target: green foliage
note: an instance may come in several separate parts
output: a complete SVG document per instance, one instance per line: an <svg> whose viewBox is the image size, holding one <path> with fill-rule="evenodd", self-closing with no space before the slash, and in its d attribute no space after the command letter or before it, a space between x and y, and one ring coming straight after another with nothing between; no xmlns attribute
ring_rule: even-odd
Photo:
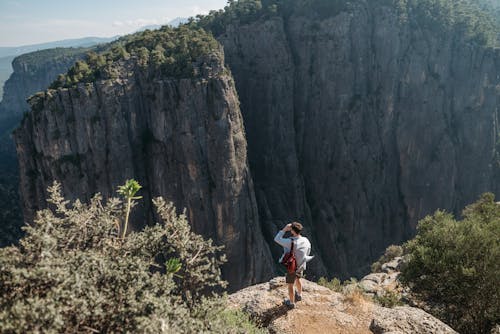
<svg viewBox="0 0 500 334"><path fill-rule="evenodd" d="M71 47L67 48L57 47L59 48L54 48L27 53L21 55L17 57L13 60L13 67L21 67L23 63L25 67L28 66L28 71L31 72L37 68L42 68L45 64L49 62L56 63L63 63L69 61L74 61L74 59L82 56L88 51L96 49L95 47L89 48L73 48Z"/></svg>
<svg viewBox="0 0 500 334"><path fill-rule="evenodd" d="M227 330L228 333L234 333L257 334L261 334L268 333L268 331L263 329L257 328L250 318L250 316L242 311L230 309L226 309L226 310L222 312L218 315L222 321L226 325L225 329L234 328L240 328L240 332L232 332Z"/></svg>
<svg viewBox="0 0 500 334"><path fill-rule="evenodd" d="M172 258L166 261L165 264L165 269L167 273L171 274L175 274L180 271L180 270L182 267L182 265L179 259L175 258Z"/></svg>
<svg viewBox="0 0 500 334"><path fill-rule="evenodd" d="M190 25L199 26L211 31L217 36L223 33L228 25L235 23L244 24L254 22L262 18L267 18L275 16L280 16L287 17L294 13L299 13L302 15L312 15L322 19L328 17L333 16L350 7L351 2L344 0L247 0L238 0L240 1L229 0L227 4L223 10L214 11L210 11L208 15L198 15L195 20L191 20Z"/></svg>
<svg viewBox="0 0 500 334"><path fill-rule="evenodd" d="M500 15L494 18L491 14L491 7L483 4L488 0L482 0L483 3L471 0L373 0L374 4L387 5L397 11L402 23L410 23L413 27L425 28L436 33L446 34L447 38L451 35L463 40L481 45L493 46L497 44L497 38L499 30ZM280 16L286 18L292 15L304 15L320 20L332 17L344 11L354 11L366 7L366 2L361 0L244 0L234 1L230 0L224 10L212 11L207 15L199 15L196 19L191 21L191 25L200 26L213 32L216 36L221 35L229 24L244 24L275 16ZM495 7L497 16L500 10L500 6Z"/></svg>
<svg viewBox="0 0 500 334"><path fill-rule="evenodd" d="M408 261L401 274L401 281L408 285L418 298L428 303L432 308L433 313L462 333L488 333L495 323L500 323L500 205L494 202L494 194L486 193L476 202L463 210L463 220L459 221L455 220L452 215L439 210L433 216L428 216L419 222L416 237L405 245Z"/></svg>
<svg viewBox="0 0 500 334"><path fill-rule="evenodd" d="M50 187L50 208L38 212L34 224L25 227L26 235L17 247L11 246L0 250L0 333L91 333L198 333L202 332L231 333L258 332L248 321L242 324L234 321L235 317L243 319L241 315L227 311L224 298L206 292L219 290L225 284L220 277L220 266L224 260L220 248L192 232L184 215L177 215L174 206L160 198L155 200L157 211L163 222L146 228L140 232L132 232L124 239L118 236L119 222L122 218L125 203L118 199L109 199L106 204L98 194L87 205L77 201L71 205L62 196L59 184Z"/></svg>
<svg viewBox="0 0 500 334"><path fill-rule="evenodd" d="M378 294L373 297L374 301L380 305L384 307L392 308L396 306L400 306L404 305L402 301L401 300L401 295L398 293L394 291L384 291L382 294L378 295Z"/></svg>
<svg viewBox="0 0 500 334"><path fill-rule="evenodd" d="M425 28L434 32L452 36L455 38L480 45L493 46L497 45L497 35L499 31L499 26L497 25L493 16L478 5L477 1L473 0L389 0L400 12L400 16L403 21L408 20L413 27Z"/></svg>
<svg viewBox="0 0 500 334"><path fill-rule="evenodd" d="M382 271L382 265L383 263L379 260L377 261L373 263L372 262L371 268L371 272L374 273L378 273Z"/></svg>
<svg viewBox="0 0 500 334"><path fill-rule="evenodd" d="M403 254L403 247L398 245L391 245L386 248L384 255L383 255L375 262L371 265L371 272L375 273L380 272L381 272L383 264L391 261L395 258L397 257L401 257Z"/></svg>
<svg viewBox="0 0 500 334"><path fill-rule="evenodd" d="M336 292L341 292L342 290L342 285L341 281L337 278L332 278L329 282L325 277L321 277L318 281L317 283L320 285L324 286Z"/></svg>
<svg viewBox="0 0 500 334"><path fill-rule="evenodd" d="M202 57L219 52L219 45L212 35L207 33L202 28L183 26L176 28L165 26L158 30L152 31L148 30L123 37L115 42L109 44L101 53L89 52L85 60L79 61L65 74L60 75L56 81L51 85L52 90L62 87L71 87L81 82L87 83L102 79L110 79L118 77L117 63L128 61L132 61L143 67L149 68L151 72L178 78L189 78L197 75L193 63L199 62Z"/></svg>
<svg viewBox="0 0 500 334"><path fill-rule="evenodd" d="M358 287L358 282L356 278L352 277L348 280L346 280L342 282L337 278L333 278L329 281L326 277L322 277L316 282L320 285L324 286L336 292L345 292L346 288L351 287Z"/></svg>
<svg viewBox="0 0 500 334"><path fill-rule="evenodd" d="M117 192L121 195L126 199L127 203L126 207L125 222L123 227L122 238L125 238L127 231L130 213L131 208L134 200L142 199L142 196L136 196L137 192L142 188L137 181L132 179L126 181L125 185L119 187Z"/></svg>

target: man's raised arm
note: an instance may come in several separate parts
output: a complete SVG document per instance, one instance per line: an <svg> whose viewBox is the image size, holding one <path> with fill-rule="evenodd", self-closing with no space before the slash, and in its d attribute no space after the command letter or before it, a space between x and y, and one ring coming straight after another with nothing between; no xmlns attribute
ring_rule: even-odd
<svg viewBox="0 0 500 334"><path fill-rule="evenodd" d="M291 230L291 224L287 224L284 228L277 233L274 239L275 242L284 247L289 248L291 247L291 240L288 238L283 238L283 237L286 232Z"/></svg>

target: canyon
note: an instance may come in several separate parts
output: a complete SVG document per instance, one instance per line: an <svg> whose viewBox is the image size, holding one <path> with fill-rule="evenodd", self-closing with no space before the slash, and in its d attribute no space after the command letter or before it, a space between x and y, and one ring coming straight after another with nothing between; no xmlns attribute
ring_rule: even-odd
<svg viewBox="0 0 500 334"><path fill-rule="evenodd" d="M229 260L223 272L232 289L267 280L279 271L276 260L282 250L271 241L277 230L292 220L301 220L313 245L313 260L307 278L362 276L388 245L400 243L413 236L418 220L440 208L459 214L459 210L486 191L500 193L499 141L500 51L469 40L459 30L439 31L416 16L403 19L398 9L384 2L356 1L353 6L323 16L313 11L294 11L230 20L220 28L201 22L188 24L211 31L221 46L195 58L193 78L166 75L141 65L137 56L119 58L110 65L115 76L43 91L30 100L31 110L15 133L25 220L30 221L36 211L46 206L46 189L55 179L62 183L67 198L87 200L98 191L106 197L116 196L116 188L128 178L136 178L144 187L135 219L137 229L154 220L149 199L161 195L174 202L181 211L184 207L195 231L225 245Z"/></svg>

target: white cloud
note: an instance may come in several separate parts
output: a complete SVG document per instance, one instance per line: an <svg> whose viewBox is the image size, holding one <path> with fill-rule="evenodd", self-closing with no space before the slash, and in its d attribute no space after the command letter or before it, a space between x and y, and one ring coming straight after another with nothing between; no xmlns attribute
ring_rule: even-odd
<svg viewBox="0 0 500 334"><path fill-rule="evenodd" d="M151 19L137 18L139 19L131 20L119 20L113 21L112 26L121 28L126 27L133 28L137 28L149 25L153 25L164 24L169 21L167 20L169 19Z"/></svg>

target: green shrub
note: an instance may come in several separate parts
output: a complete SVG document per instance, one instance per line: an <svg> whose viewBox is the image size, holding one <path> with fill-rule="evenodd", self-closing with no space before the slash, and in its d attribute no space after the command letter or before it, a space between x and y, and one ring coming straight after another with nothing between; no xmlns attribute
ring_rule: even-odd
<svg viewBox="0 0 500 334"><path fill-rule="evenodd" d="M379 261L374 262L371 266L371 272L374 273L378 273L382 271L382 263Z"/></svg>
<svg viewBox="0 0 500 334"><path fill-rule="evenodd" d="M121 233L128 204L118 199L109 199L106 204L98 194L87 205L77 201L71 205L62 197L59 184L49 188L50 198L50 208L38 212L35 222L25 228L26 235L20 242L19 246L0 249L0 332L5 333L125 333L189 333L208 332L240 333L257 331L248 321L241 324L233 320L239 314L227 313L225 299L211 291L221 291L225 284L220 278L220 265L225 261L220 248L192 232L184 214L178 215L174 207L159 197L154 202L163 223L147 227L143 231L130 233L123 239Z"/></svg>
<svg viewBox="0 0 500 334"><path fill-rule="evenodd" d="M461 333L487 333L500 319L500 205L494 202L494 194L486 193L476 202L463 210L463 220L458 221L449 213L438 211L432 216L428 216L419 222L416 237L405 245L405 251L408 255L408 262L402 271L401 279L404 284L408 285L416 296L427 303L436 316L448 323Z"/></svg>
<svg viewBox="0 0 500 334"><path fill-rule="evenodd" d="M358 280L356 278L352 277L348 280L346 280L342 282L337 278L333 278L329 281L326 277L322 277L316 282L320 285L324 286L336 292L346 292L346 289L353 288L353 287L358 288L359 288Z"/></svg>
<svg viewBox="0 0 500 334"><path fill-rule="evenodd" d="M260 334L269 333L266 330L257 328L253 322L248 314L243 312L239 310L228 309L218 314L221 320L221 324L225 326L221 328L220 332L236 333L255 334ZM238 328L241 330L238 332L235 331L231 332L230 328Z"/></svg>
<svg viewBox="0 0 500 334"><path fill-rule="evenodd" d="M371 272L375 273L383 271L382 270L382 265L386 263L391 261L397 257L401 257L403 254L403 247L398 245L391 245L386 248L386 249L383 255L375 262L371 265Z"/></svg>
<svg viewBox="0 0 500 334"><path fill-rule="evenodd" d="M373 296L374 301L384 307L392 308L396 306L400 306L403 305L400 294L394 291L384 291L382 294Z"/></svg>
<svg viewBox="0 0 500 334"><path fill-rule="evenodd" d="M338 278L334 278L329 281L324 277L322 277L318 280L318 284L326 287L336 292L342 292L342 284L340 280Z"/></svg>

